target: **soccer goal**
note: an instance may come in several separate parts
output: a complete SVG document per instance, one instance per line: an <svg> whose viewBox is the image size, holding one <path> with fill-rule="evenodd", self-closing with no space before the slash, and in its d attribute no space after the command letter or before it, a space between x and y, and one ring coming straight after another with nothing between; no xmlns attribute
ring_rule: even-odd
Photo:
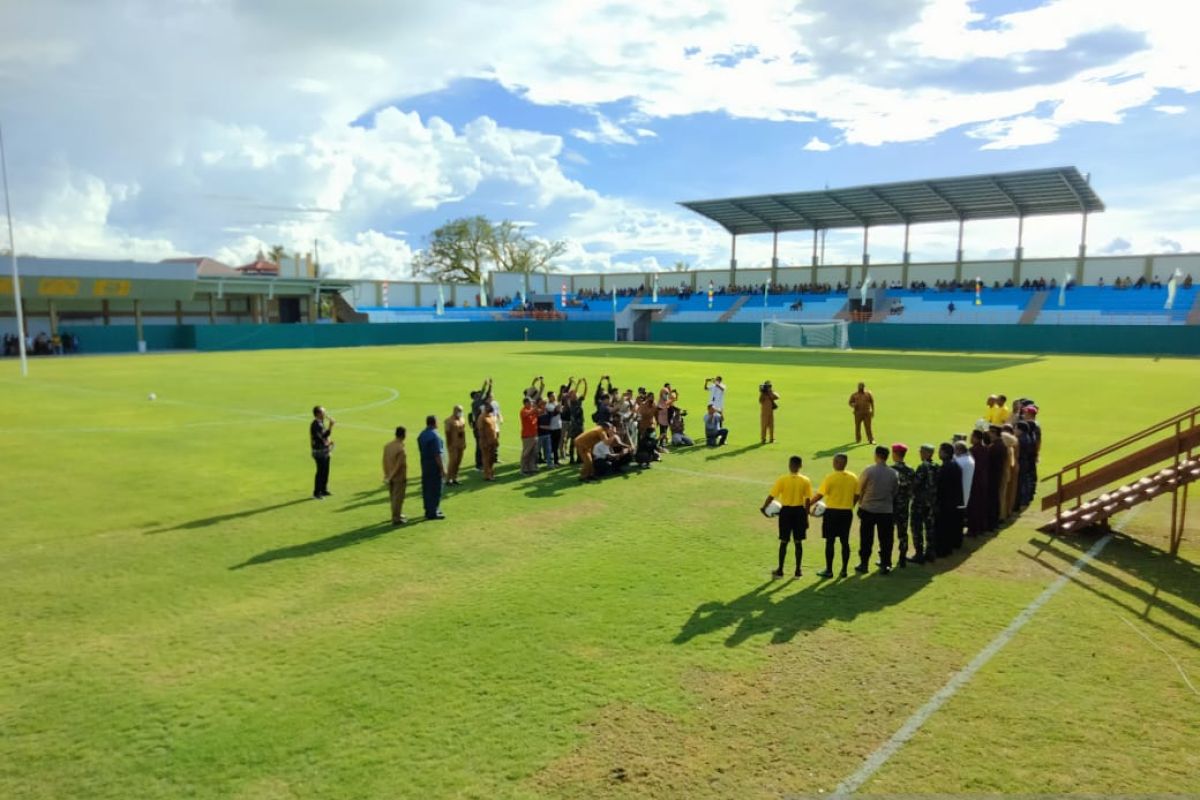
<svg viewBox="0 0 1200 800"><path fill-rule="evenodd" d="M843 320L795 323L763 320L761 332L761 347L766 348L780 347L799 348L818 348L849 349L848 324Z"/></svg>

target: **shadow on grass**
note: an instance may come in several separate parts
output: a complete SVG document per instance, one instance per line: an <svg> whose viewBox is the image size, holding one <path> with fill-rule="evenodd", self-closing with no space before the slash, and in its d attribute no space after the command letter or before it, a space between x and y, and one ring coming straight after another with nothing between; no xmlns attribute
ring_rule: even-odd
<svg viewBox="0 0 1200 800"><path fill-rule="evenodd" d="M543 351L529 354L540 358L547 356L640 359L658 361L691 361L707 363L756 364L787 366L832 367L850 369L901 370L919 372L981 372L1014 367L1036 362L1041 359L1033 356L967 355L916 353L865 353L834 351L768 350L747 346L739 348L671 347L637 344L639 345L585 346L558 351Z"/></svg>
<svg viewBox="0 0 1200 800"><path fill-rule="evenodd" d="M1150 544L1115 531L1114 538L1092 561L1081 568L1080 572L1092 580L1084 582L1078 574L1069 576L1073 584L1112 604L1118 613L1124 612L1163 633L1195 648L1200 648L1200 617L1161 595L1173 595L1193 606L1200 604L1200 567ZM1067 575L1075 561L1103 535L1103 530L1044 540L1035 538L1029 541L1035 553L1019 552L1055 575ZM1190 636L1153 619L1148 612L1152 610L1179 622L1198 635ZM1144 582L1154 587L1150 592L1132 581ZM1058 549L1055 544L1065 545L1067 549ZM1102 586L1092 585L1097 580Z"/></svg>
<svg viewBox="0 0 1200 800"><path fill-rule="evenodd" d="M831 447L818 451L813 454L814 458L822 458L831 457L840 453L849 451L860 447L867 446L874 447L866 442L855 442L851 441L844 444Z"/></svg>
<svg viewBox="0 0 1200 800"><path fill-rule="evenodd" d="M173 526L146 531L145 535L151 535L180 530L190 530L208 527L238 519L278 510L303 503L313 502L313 498L306 496L297 499L258 508L201 518Z"/></svg>
<svg viewBox="0 0 1200 800"><path fill-rule="evenodd" d="M865 613L871 613L902 602L930 583L938 573L953 569L990 542L995 536L968 538L958 551L931 564L911 564L905 568L894 568L890 574L882 575L875 571L873 564L878 552L878 546L872 558L872 573L860 576L852 571L857 558L857 522L852 537L851 573L847 578L820 580L810 574L804 578L768 580L731 601L709 601L698 606L672 641L676 644L685 644L698 637L728 631L725 642L726 647L736 647L754 636L769 635L771 643L789 643L799 632L815 630L832 620L850 621ZM807 545L825 551L818 527L814 543L811 529ZM785 590L794 588L799 580L804 583L799 590L786 594ZM840 550L835 559L835 570L840 563Z"/></svg>
<svg viewBox="0 0 1200 800"><path fill-rule="evenodd" d="M389 522L372 524L314 541L291 545L266 551L252 557L244 562L230 567L229 570L239 570L246 567L270 563L275 561L309 557L326 553L372 540L390 531L400 531L427 520L422 517L408 523L404 526L396 527Z"/></svg>

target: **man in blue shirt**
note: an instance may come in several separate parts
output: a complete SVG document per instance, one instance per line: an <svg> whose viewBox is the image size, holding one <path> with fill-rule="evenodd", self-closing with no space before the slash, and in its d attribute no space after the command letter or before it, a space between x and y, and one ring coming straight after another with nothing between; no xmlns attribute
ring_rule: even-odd
<svg viewBox="0 0 1200 800"><path fill-rule="evenodd" d="M438 433L438 422L436 416L430 414L426 419L426 428L418 437L417 442L420 455L421 469L422 492L426 519L431 520L445 519L439 507L444 476L443 443Z"/></svg>

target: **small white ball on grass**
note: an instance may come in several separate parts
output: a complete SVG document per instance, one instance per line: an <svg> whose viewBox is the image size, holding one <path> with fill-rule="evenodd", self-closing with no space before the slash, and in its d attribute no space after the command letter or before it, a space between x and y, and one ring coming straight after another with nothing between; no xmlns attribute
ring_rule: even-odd
<svg viewBox="0 0 1200 800"><path fill-rule="evenodd" d="M154 401L158 398L157 397L156 393L152 392L148 394L148 400L153 401Z"/></svg>

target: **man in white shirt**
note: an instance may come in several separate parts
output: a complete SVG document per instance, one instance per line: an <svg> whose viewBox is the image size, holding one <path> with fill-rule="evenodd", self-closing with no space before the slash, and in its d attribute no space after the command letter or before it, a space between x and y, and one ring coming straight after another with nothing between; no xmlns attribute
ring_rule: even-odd
<svg viewBox="0 0 1200 800"><path fill-rule="evenodd" d="M722 377L718 375L714 378L705 379L704 389L709 391L710 395L709 400L709 405L713 406L719 411L723 413L723 401L726 388L722 381Z"/></svg>
<svg viewBox="0 0 1200 800"><path fill-rule="evenodd" d="M621 444L614 433L607 438L600 440L593 448L593 464L596 477L602 477L619 473L621 469L630 460L630 451Z"/></svg>
<svg viewBox="0 0 1200 800"><path fill-rule="evenodd" d="M963 501L960 509L966 509L975 470L975 459L970 455L965 441L955 441L954 446L954 460L959 465L962 472L963 496Z"/></svg>

